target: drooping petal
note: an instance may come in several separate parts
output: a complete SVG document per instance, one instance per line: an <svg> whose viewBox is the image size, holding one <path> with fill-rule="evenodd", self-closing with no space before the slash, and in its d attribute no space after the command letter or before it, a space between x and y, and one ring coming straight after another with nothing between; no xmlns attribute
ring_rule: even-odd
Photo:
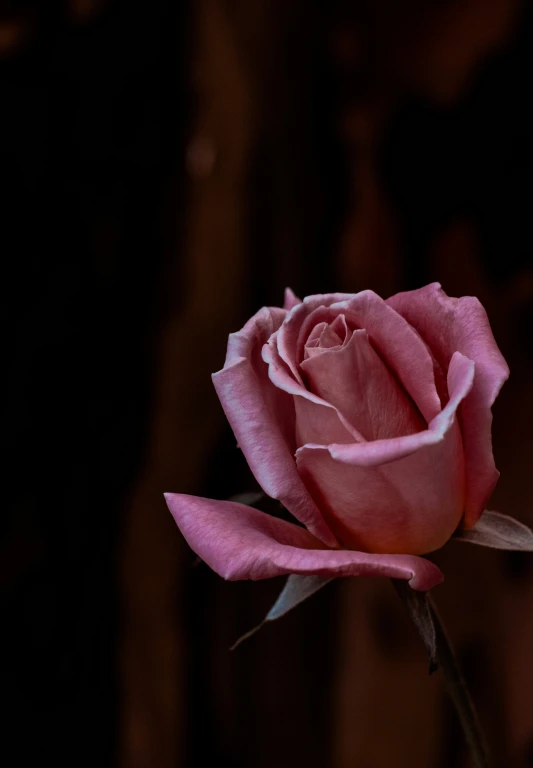
<svg viewBox="0 0 533 768"><path fill-rule="evenodd" d="M442 581L443 577L438 567L426 559L408 555L369 554L361 552L324 548L324 544L305 529L235 502L221 501L179 494L165 494L168 507L183 535L195 553L223 578L231 580L249 579L258 580L285 574L312 574L323 577L376 576L408 580L413 589L427 591Z"/></svg>
<svg viewBox="0 0 533 768"><path fill-rule="evenodd" d="M230 336L225 367L213 375L213 382L231 427L254 475L266 494L281 501L294 516L328 544L334 545L336 540L298 474L293 456L294 446L295 411L292 397L274 386L268 378L268 370L261 358L261 347L286 316L284 310L264 308L253 317L239 333Z"/></svg>
<svg viewBox="0 0 533 768"><path fill-rule="evenodd" d="M450 538L460 521L464 507L464 461L460 430L456 418L456 410L471 389L474 375L474 363L456 352L451 362L448 375L449 401L445 409L432 421L427 430L402 437L347 445L306 445L296 451L298 470L319 505L326 515L330 526L344 545L373 552L406 552L421 554L437 549Z"/></svg>
<svg viewBox="0 0 533 768"><path fill-rule="evenodd" d="M312 356L302 362L300 367L306 375L312 392L336 407L346 419L368 441L410 434L423 430L426 426L404 389L395 378L371 345L366 330L353 331L351 339L346 346L323 350L321 354ZM326 439L312 441L327 444Z"/></svg>
<svg viewBox="0 0 533 768"><path fill-rule="evenodd" d="M463 525L467 528L473 527L481 515L493 490L499 475L494 463L491 438L492 413L491 406L509 374L509 369L495 342L485 310L475 297L452 298L447 296L437 282L418 290L398 294L387 300L388 304L404 317L415 328L430 347L440 365L445 370L454 352L458 351L476 362L476 373L472 391L461 407L460 414L466 461L466 501Z"/></svg>
<svg viewBox="0 0 533 768"><path fill-rule="evenodd" d="M513 518L494 511L486 510L473 528L469 530L458 530L454 536L454 540L464 541L483 546L503 550L514 551L533 552L533 531L524 524Z"/></svg>

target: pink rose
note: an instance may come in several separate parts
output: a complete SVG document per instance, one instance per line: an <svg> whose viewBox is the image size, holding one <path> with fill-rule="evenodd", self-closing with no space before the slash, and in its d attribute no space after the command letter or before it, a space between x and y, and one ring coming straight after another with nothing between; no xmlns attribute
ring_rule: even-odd
<svg viewBox="0 0 533 768"><path fill-rule="evenodd" d="M328 294L307 297L302 303L288 290L284 308L263 308L237 333L230 335L225 366L212 379L239 445L264 493L280 501L302 525L288 523L238 503L167 494L168 506L190 546L215 570L227 579L261 579L285 573L327 576L376 575L408 579L414 589L429 589L443 578L437 567L421 555L440 548L458 528L472 529L481 516L498 478L491 447L491 407L509 371L495 341L484 309L475 297L449 298L436 283L419 290L398 294L385 301L371 291L349 294Z"/></svg>

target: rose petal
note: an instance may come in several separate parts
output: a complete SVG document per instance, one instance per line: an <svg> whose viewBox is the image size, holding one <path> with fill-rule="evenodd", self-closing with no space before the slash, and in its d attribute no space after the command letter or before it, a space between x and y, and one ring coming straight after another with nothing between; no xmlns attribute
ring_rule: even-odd
<svg viewBox="0 0 533 768"><path fill-rule="evenodd" d="M298 474L293 456L295 415L292 398L272 385L268 378L268 370L260 356L261 346L279 325L285 315L284 310L263 308L239 332L230 336L225 368L213 375L213 382L231 427L254 475L266 494L281 501L295 517L328 544L335 545L336 540Z"/></svg>
<svg viewBox="0 0 533 768"><path fill-rule="evenodd" d="M366 329L376 349L398 378L417 406L428 424L441 410L441 403L436 389L432 357L425 343L403 318L383 301L376 293L367 290L359 293L349 299L330 307L337 312L344 312L351 326Z"/></svg>
<svg viewBox="0 0 533 768"><path fill-rule="evenodd" d="M344 314L339 314L331 324L331 328L339 337L343 345L347 344L351 337L351 332L347 325L346 318Z"/></svg>
<svg viewBox="0 0 533 768"><path fill-rule="evenodd" d="M342 345L342 339L338 335L331 327L332 326L326 325L319 337L319 346L324 349L329 349L338 346Z"/></svg>
<svg viewBox="0 0 533 768"><path fill-rule="evenodd" d="M284 309L289 311L295 306L303 302L293 293L293 291L289 287L286 287L284 295Z"/></svg>
<svg viewBox="0 0 533 768"><path fill-rule="evenodd" d="M315 499L327 516L330 526L344 545L376 552L408 552L420 554L439 548L447 541L459 523L464 507L464 460L460 432L455 416L457 408L471 388L474 375L474 363L456 352L450 365L448 379L450 399L445 409L432 421L427 430L407 436L357 444L324 446L306 445L296 451L298 469Z"/></svg>
<svg viewBox="0 0 533 768"><path fill-rule="evenodd" d="M322 322L317 324L313 329L310 334L306 343L306 346L315 346L318 344L323 331L329 326L326 322Z"/></svg>
<svg viewBox="0 0 533 768"><path fill-rule="evenodd" d="M464 541L483 546L503 550L533 552L533 531L522 523L513 518L497 512L486 510L473 528L469 530L458 530L454 536L455 540Z"/></svg>
<svg viewBox="0 0 533 768"><path fill-rule="evenodd" d="M292 353L298 364L304 359L304 350L313 328L318 324L327 326L331 328L338 328L340 318L343 317L347 336L351 335L349 327L346 321L346 317L338 307L343 306L342 302L333 302L333 303L315 307L304 304L305 308L308 312L307 316L301 316L297 340L292 349ZM280 334L284 332L284 327L280 330Z"/></svg>
<svg viewBox="0 0 533 768"><path fill-rule="evenodd" d="M306 344L304 354L304 358L318 354L320 354L324 351L333 348L341 347L343 342L339 335L335 332L331 326L324 322L318 324L311 333Z"/></svg>
<svg viewBox="0 0 533 768"><path fill-rule="evenodd" d="M333 444L351 444L358 439L358 432L344 426L336 410L331 406L318 404L304 397L294 396L294 404L296 416L295 434L297 447L308 443Z"/></svg>
<svg viewBox="0 0 533 768"><path fill-rule="evenodd" d="M276 343L276 336L274 333L264 346L262 354L264 362L268 364L268 375L275 387L295 397L296 427L296 435L297 445L319 438L325 442L336 442L336 435L339 442L350 442L364 439L360 434L343 416L333 405L320 398L307 390L303 384L296 381L279 355Z"/></svg>
<svg viewBox="0 0 533 768"><path fill-rule="evenodd" d="M445 369L454 352L459 351L476 362L476 374L471 393L462 406L460 414L466 461L466 501L463 525L467 528L473 527L481 515L498 479L499 474L495 467L491 444L492 404L509 374L509 369L495 342L485 310L475 297L452 298L447 296L437 282L421 289L396 295L387 300L388 304L403 316L420 334L431 349L440 365Z"/></svg>
<svg viewBox="0 0 533 768"><path fill-rule="evenodd" d="M276 351L289 369L297 382L303 385L298 368L298 364L303 357L303 350L307 339L313 327L324 318L318 318L316 322L308 326L305 338L302 342L299 350L298 346L301 328L306 319L315 309L322 308L322 315L326 311L327 307L336 302L349 298L353 294L326 294L306 297L302 303L292 309L287 316L276 338ZM334 320L336 315L326 318Z"/></svg>
<svg viewBox="0 0 533 768"><path fill-rule="evenodd" d="M470 391L474 381L475 363L459 353L455 353L450 364L448 372L448 387L450 391L450 398L445 408L434 418L425 431L406 436L375 441L339 445L331 444L326 449L335 460L361 467L372 467L389 463L408 456L422 448L440 443L455 423L457 410ZM324 445L307 445L297 450L297 457L304 449L325 450Z"/></svg>
<svg viewBox="0 0 533 768"><path fill-rule="evenodd" d="M303 358L304 360L310 357L316 356L329 349L345 347L349 342L353 332L346 327L344 315L339 315L334 323L330 325L324 322L320 323L312 332L308 340L305 345ZM314 334L316 329L322 329L319 337L315 338ZM344 321L344 327L340 324L336 322L338 320ZM339 330L338 334L334 326Z"/></svg>
<svg viewBox="0 0 533 768"><path fill-rule="evenodd" d="M231 580L249 579L256 580L287 574L312 574L323 577L372 576L407 579L413 589L427 591L442 581L443 577L438 567L426 559L408 555L378 555L342 550L324 549L322 543L305 529L240 504L178 494L165 494L168 507L185 538L195 553L223 578Z"/></svg>
<svg viewBox="0 0 533 768"><path fill-rule="evenodd" d="M310 390L337 408L352 426L358 430L367 441L409 434L423 430L426 426L412 402L371 345L366 330L355 330L347 346L323 350L322 354L312 356L300 364L308 379ZM326 444L326 439L320 439L312 441Z"/></svg>

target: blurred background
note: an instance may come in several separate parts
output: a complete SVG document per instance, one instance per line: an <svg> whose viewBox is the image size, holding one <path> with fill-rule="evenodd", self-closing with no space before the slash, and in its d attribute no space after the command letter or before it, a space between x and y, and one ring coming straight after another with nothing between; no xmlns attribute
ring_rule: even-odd
<svg viewBox="0 0 533 768"><path fill-rule="evenodd" d="M533 6L518 0L177 0L7 0L0 2L0 102L2 305L4 316L4 498L0 552L3 766L27 766L45 758L57 766L306 768L466 768L469 759L438 673L429 678L423 651L389 583L378 580L338 581L231 653L228 647L268 611L284 581L228 584L194 560L163 504L163 490L224 497L256 487L223 416L209 376L223 364L227 336L263 304L280 305L286 284L298 294L371 288L384 296L438 279L449 295L475 294L483 302L512 373L495 407L494 444L501 479L490 506L532 524L533 275L532 246L533 113L530 109L533 48ZM435 556L447 579L434 593L454 641L500 767L533 767L533 558L450 544Z"/></svg>

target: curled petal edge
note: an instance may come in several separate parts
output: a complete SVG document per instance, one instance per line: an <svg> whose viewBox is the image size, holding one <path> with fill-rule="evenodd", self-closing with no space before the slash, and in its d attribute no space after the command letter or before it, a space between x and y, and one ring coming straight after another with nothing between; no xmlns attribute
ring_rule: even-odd
<svg viewBox="0 0 533 768"><path fill-rule="evenodd" d="M457 351L453 356L449 367L448 380L451 395L448 404L431 422L427 430L401 437L358 443L322 445L309 443L299 448L296 453L297 458L307 450L327 450L334 460L361 467L370 467L385 464L408 456L421 449L441 442L455 420L457 408L468 394L473 384L475 363Z"/></svg>

